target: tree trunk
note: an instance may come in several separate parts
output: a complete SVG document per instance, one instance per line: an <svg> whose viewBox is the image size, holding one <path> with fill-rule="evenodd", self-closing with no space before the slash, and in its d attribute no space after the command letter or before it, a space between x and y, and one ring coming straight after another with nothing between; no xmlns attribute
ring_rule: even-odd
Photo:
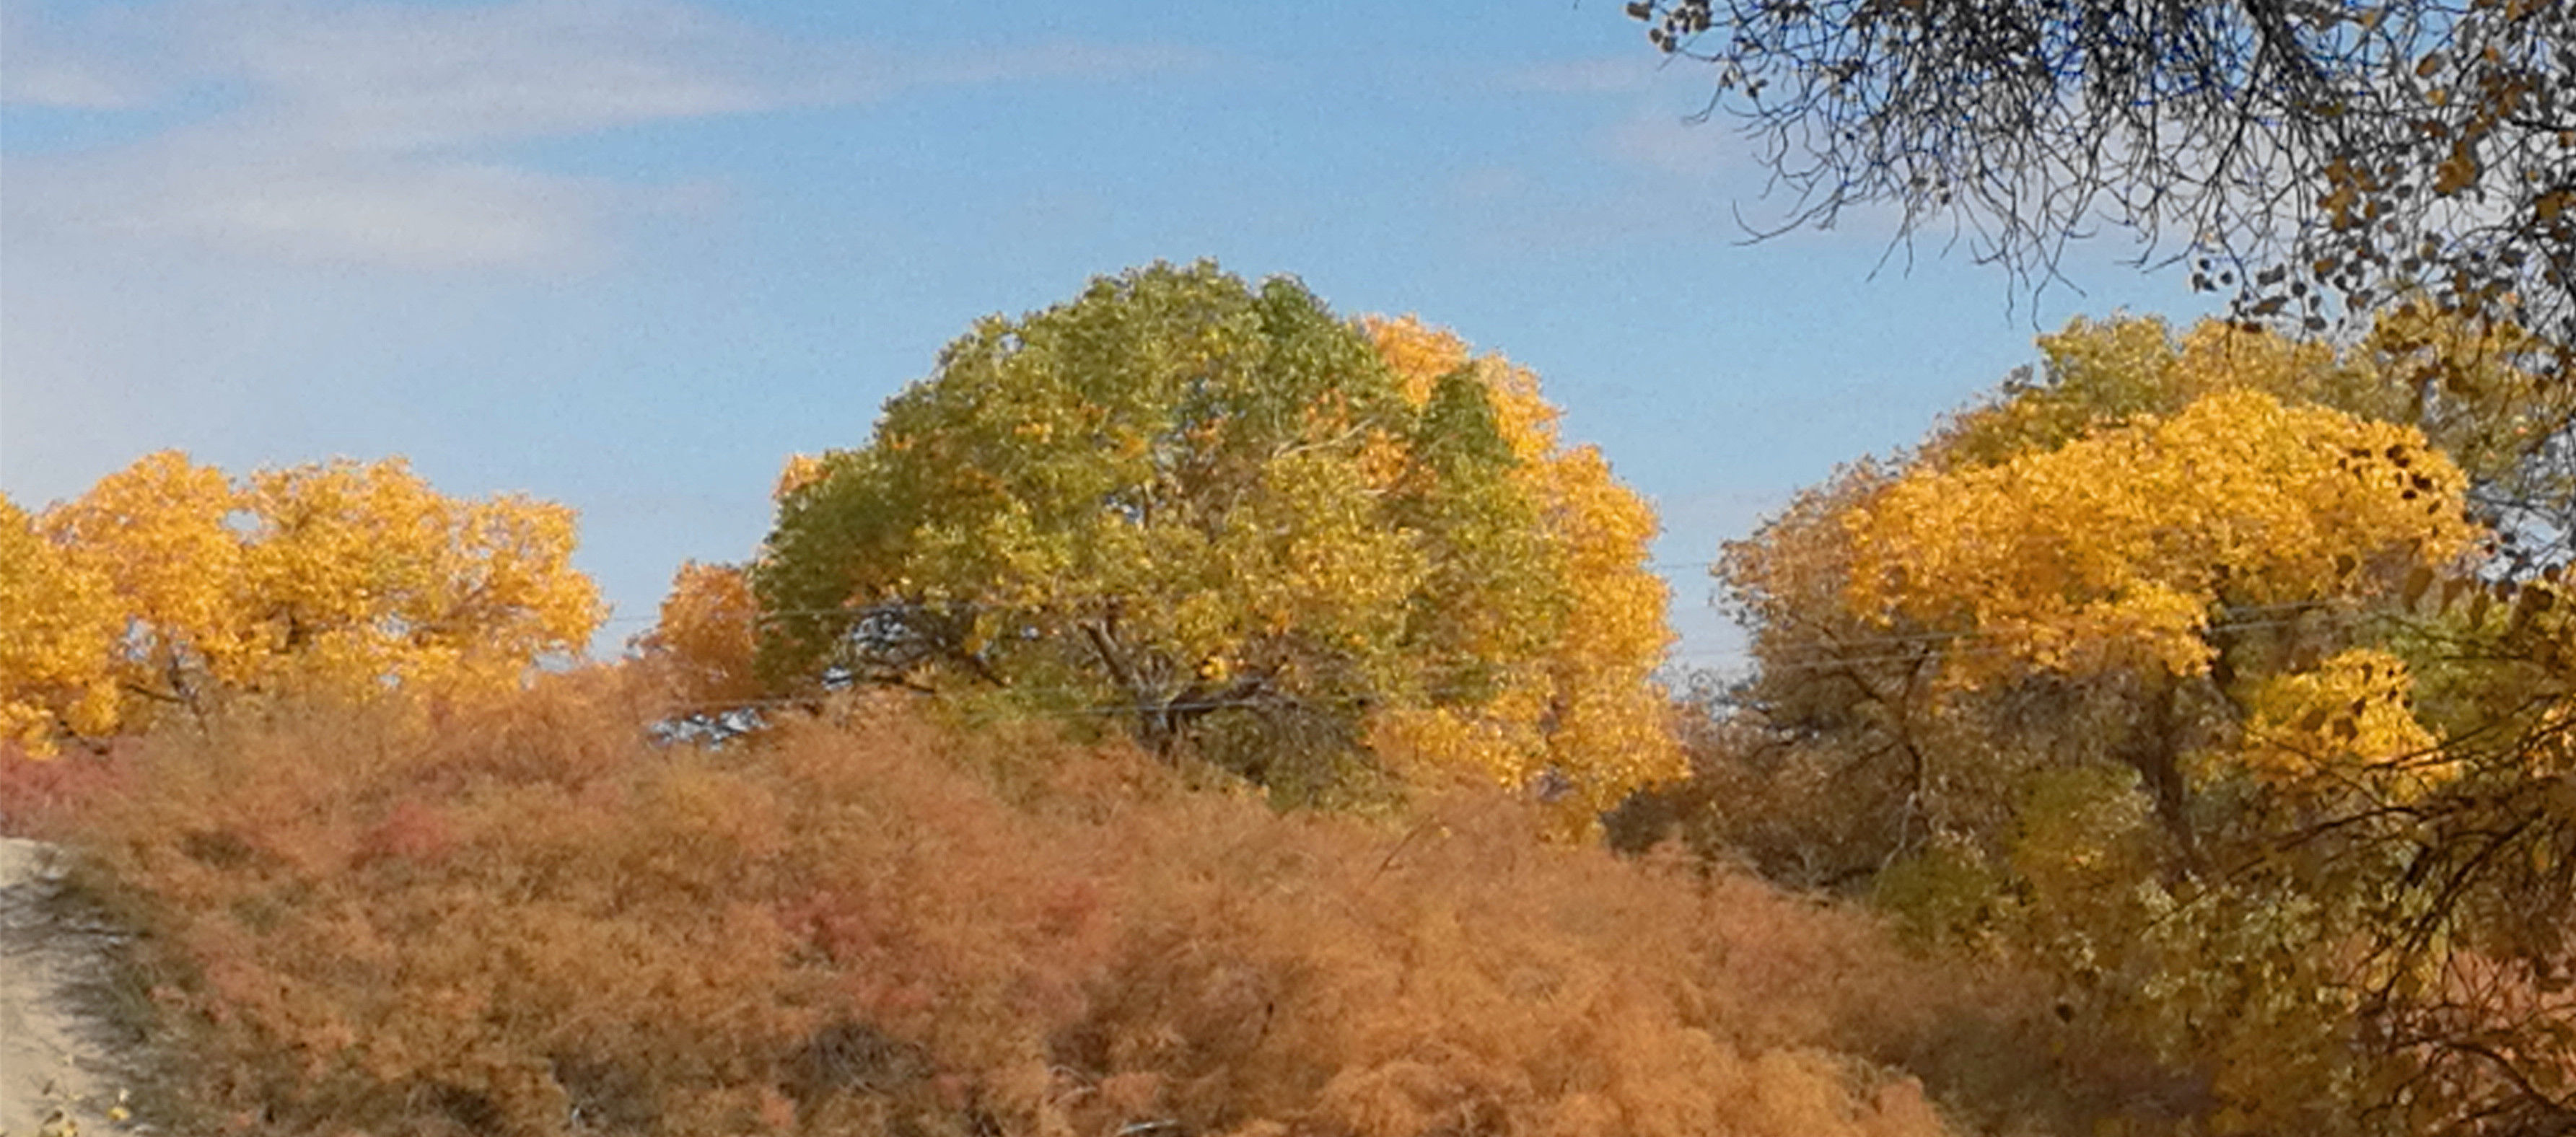
<svg viewBox="0 0 2576 1137"><path fill-rule="evenodd" d="M2177 720L2181 681L2159 668L2141 681L2145 718L2135 727L2122 756L2141 776L2156 805L2157 817L2180 855L2183 872L2196 875L2201 866L2197 839L2189 818L2189 791L2181 767L2183 741Z"/></svg>

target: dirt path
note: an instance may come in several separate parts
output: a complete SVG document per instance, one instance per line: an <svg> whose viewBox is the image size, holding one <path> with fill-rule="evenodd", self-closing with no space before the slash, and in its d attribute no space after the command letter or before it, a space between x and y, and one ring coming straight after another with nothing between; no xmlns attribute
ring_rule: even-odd
<svg viewBox="0 0 2576 1137"><path fill-rule="evenodd" d="M67 1132L62 1123L68 1116L82 1132L109 1132L119 1128L110 1112L117 1105L114 1066L102 1039L109 1031L77 1010L79 988L102 981L107 966L99 951L103 938L93 931L60 927L54 904L61 877L50 863L47 847L31 841L0 838L0 1137Z"/></svg>

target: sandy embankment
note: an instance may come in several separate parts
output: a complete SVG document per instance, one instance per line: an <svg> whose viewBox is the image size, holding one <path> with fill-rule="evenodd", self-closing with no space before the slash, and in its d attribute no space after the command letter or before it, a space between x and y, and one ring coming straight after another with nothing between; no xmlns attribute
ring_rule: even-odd
<svg viewBox="0 0 2576 1137"><path fill-rule="evenodd" d="M104 953L109 940L95 929L64 926L57 900L61 878L43 844L0 837L0 1136L26 1137L49 1130L60 1132L65 1110L81 1131L102 1132L117 1129L109 1111L118 1104L116 1064L109 1052L111 1029L81 1011L81 991L104 982L110 966Z"/></svg>

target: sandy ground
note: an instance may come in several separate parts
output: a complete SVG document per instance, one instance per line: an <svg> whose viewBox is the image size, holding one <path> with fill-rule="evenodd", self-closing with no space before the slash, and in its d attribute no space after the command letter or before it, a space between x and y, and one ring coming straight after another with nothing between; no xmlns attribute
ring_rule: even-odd
<svg viewBox="0 0 2576 1137"><path fill-rule="evenodd" d="M65 1133L64 1118L77 1122L77 1130L98 1133L118 1130L107 1112L118 1102L113 1065L101 1038L108 1031L76 1010L78 988L104 974L97 933L58 926L48 905L61 878L50 862L47 847L31 841L0 838L0 1137L30 1137L39 1133Z"/></svg>

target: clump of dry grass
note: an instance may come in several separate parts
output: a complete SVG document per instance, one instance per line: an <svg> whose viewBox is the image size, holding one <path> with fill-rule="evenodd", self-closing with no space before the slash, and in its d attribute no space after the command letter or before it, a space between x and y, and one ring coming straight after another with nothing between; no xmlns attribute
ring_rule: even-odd
<svg viewBox="0 0 2576 1137"><path fill-rule="evenodd" d="M217 1127L279 1134L866 1133L1155 1137L1206 1135L1638 1137L1690 1134L1893 1137L1944 1131L1917 1073L1982 1094L1959 1038L2007 1039L2015 1025L1972 986L1904 956L1866 918L1671 861L1631 862L1538 839L1542 819L1505 798L1464 794L1424 803L1405 825L1273 811L1245 795L1194 788L1131 749L1067 744L1029 730L948 730L884 704L715 749L654 745L621 681L602 671L555 678L525 696L427 715L398 708L321 708L147 740L105 774L10 815L78 847L131 897L165 968L157 998L199 1040L198 1093Z"/></svg>

